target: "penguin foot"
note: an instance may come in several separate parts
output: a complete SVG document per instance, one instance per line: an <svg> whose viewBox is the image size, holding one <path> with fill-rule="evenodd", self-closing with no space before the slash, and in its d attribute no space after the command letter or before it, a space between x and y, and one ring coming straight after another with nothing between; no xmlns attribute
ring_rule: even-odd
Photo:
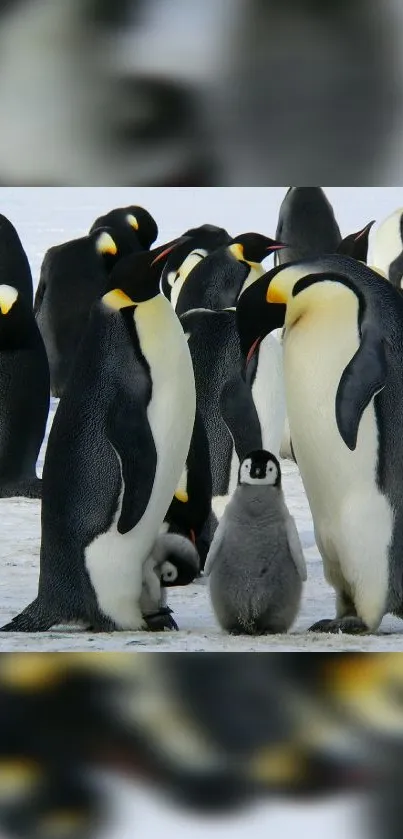
<svg viewBox="0 0 403 839"><path fill-rule="evenodd" d="M42 495L42 480L36 477L14 485L6 485L0 486L0 498L5 498L24 497L34 499L41 499Z"/></svg>
<svg viewBox="0 0 403 839"><path fill-rule="evenodd" d="M144 615L144 619L147 625L148 630L155 632L162 631L166 629L171 630L179 631L179 628L172 616L172 610L168 607L164 607L154 614Z"/></svg>
<svg viewBox="0 0 403 839"><path fill-rule="evenodd" d="M337 634L339 632L347 634L369 634L369 627L357 616L347 616L347 617L332 619L324 619L317 622L308 629L309 632L316 632Z"/></svg>

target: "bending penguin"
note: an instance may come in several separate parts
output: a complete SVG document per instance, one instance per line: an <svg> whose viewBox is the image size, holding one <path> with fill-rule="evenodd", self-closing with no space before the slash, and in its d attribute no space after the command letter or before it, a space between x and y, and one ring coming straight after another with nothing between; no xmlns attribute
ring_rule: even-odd
<svg viewBox="0 0 403 839"><path fill-rule="evenodd" d="M206 562L205 573L209 579L209 590L214 610L221 627L232 634L261 634L287 631L295 619L299 608L303 582L306 578L306 567L295 523L286 506L281 486L281 472L278 460L272 453L262 450L259 422L250 390L245 388L239 378L240 394L234 380L222 391L221 402L223 413L231 429L240 461L238 485L224 512L217 529ZM261 446L257 449L244 453L253 440ZM241 402L243 410L241 415L237 409Z"/></svg>
<svg viewBox="0 0 403 839"><path fill-rule="evenodd" d="M153 251L127 258L117 265L111 281L112 290L93 305L88 326L80 346L73 372L59 405L49 437L43 473L42 532L38 597L25 610L5 627L4 631L44 631L59 623L83 623L96 631L139 630L147 627L141 608L144 565L153 549L182 472L189 448L195 415L195 385L189 349L179 322L169 302L159 292L160 264Z"/></svg>
<svg viewBox="0 0 403 839"><path fill-rule="evenodd" d="M32 311L32 305L16 288L6 285L0 285L0 497L23 496L37 498L41 496L41 482L36 475L36 464L45 434L50 398L49 369L45 348Z"/></svg>
<svg viewBox="0 0 403 839"><path fill-rule="evenodd" d="M102 216L98 217L90 228L89 234L95 231L106 227L112 229L116 235L125 233L129 240L133 252L145 250L150 250L151 246L157 238L158 234L158 227L154 219L150 213L142 207L133 205L128 207L115 209Z"/></svg>
<svg viewBox="0 0 403 839"><path fill-rule="evenodd" d="M52 396L61 397L71 370L79 343L86 326L93 302L104 294L107 288L108 276L116 263L123 256L130 255L133 251L129 236L124 232L115 233L111 228L97 229L89 235L49 249L43 260L38 288L35 296L34 311L47 351L50 369Z"/></svg>
<svg viewBox="0 0 403 839"><path fill-rule="evenodd" d="M336 590L336 618L321 620L310 629L315 631L356 633L375 632L387 611L403 617L402 551L403 503L401 476L403 465L401 416L403 357L403 301L400 293L375 272L353 259L336 255L277 268L258 281L261 293L259 308L260 328L265 309L267 332L285 323L284 346L284 370L289 422L294 450L312 513L317 544L322 557L326 579Z"/></svg>

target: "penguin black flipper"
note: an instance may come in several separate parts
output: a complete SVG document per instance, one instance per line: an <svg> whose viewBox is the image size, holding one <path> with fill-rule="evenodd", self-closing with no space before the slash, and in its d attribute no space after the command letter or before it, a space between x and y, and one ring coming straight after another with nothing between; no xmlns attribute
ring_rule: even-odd
<svg viewBox="0 0 403 839"><path fill-rule="evenodd" d="M124 534L132 530L138 523L146 511L153 488L157 465L157 453L146 411L139 403L134 401L126 392L119 391L116 396L111 408L108 419L107 437L120 459L124 489L121 511L117 527L119 533Z"/></svg>
<svg viewBox="0 0 403 839"><path fill-rule="evenodd" d="M337 425L342 438L349 449L353 452L356 447L359 427L362 415L372 398L384 388L388 373L388 369L383 338L376 324L369 320L364 314L361 324L361 338L359 348L343 372L337 391L335 408Z"/></svg>
<svg viewBox="0 0 403 839"><path fill-rule="evenodd" d="M220 396L220 408L222 416L233 438L236 452L241 462L249 452L263 448L261 428L251 389L239 371L238 372L225 383Z"/></svg>

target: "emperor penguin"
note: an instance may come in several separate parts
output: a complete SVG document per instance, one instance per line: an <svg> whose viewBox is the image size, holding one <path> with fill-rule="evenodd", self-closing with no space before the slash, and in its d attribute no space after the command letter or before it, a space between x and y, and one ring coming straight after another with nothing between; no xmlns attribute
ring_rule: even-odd
<svg viewBox="0 0 403 839"><path fill-rule="evenodd" d="M37 322L44 341L49 360L52 396L58 398L62 395L72 367L78 346L87 323L91 306L96 299L102 297L107 288L108 276L116 263L122 256L130 255L133 251L129 232L121 231L117 233L110 228L98 228L87 236L50 248L46 253L42 264L39 283L35 297L34 310Z"/></svg>
<svg viewBox="0 0 403 839"><path fill-rule="evenodd" d="M33 302L33 286L31 268L26 254L17 231L9 219L4 215L0 213L0 284L5 284L9 285L17 290L19 294L23 296L32 308Z"/></svg>
<svg viewBox="0 0 403 839"><path fill-rule="evenodd" d="M210 224L206 224L187 230L183 235L183 240L180 246L176 247L167 260L161 275L161 290L172 303L175 309L179 294L186 279L191 270L203 259L211 253L219 248L230 244L232 240L230 235L224 228L220 228Z"/></svg>
<svg viewBox="0 0 403 839"><path fill-rule="evenodd" d="M158 257L153 251L133 255L118 263L110 280L111 288L92 308L88 325L81 342L72 373L59 404L49 436L43 472L42 533L38 598L5 627L5 631L44 631L56 624L76 622L91 626L94 631L139 630L147 627L140 606L143 581L143 567L152 550L181 476L188 452L194 423L196 400L194 376L188 345L179 321L170 304L159 291L160 263L166 250L158 249Z"/></svg>
<svg viewBox="0 0 403 839"><path fill-rule="evenodd" d="M281 487L281 472L278 460L272 453L262 450L257 450L249 453L240 464L238 486L226 507L217 529L207 558L205 573L209 579L209 590L214 611L222 628L232 634L261 634L286 632L290 628L298 613L302 590L302 584L306 579L306 567L296 525L287 508Z"/></svg>
<svg viewBox="0 0 403 839"><path fill-rule="evenodd" d="M37 498L41 496L41 483L36 474L36 464L45 434L50 398L49 369L45 348L33 315L32 303L17 289L8 285L0 285L0 497L23 496Z"/></svg>
<svg viewBox="0 0 403 839"><path fill-rule="evenodd" d="M112 229L115 233L125 232L131 244L133 251L140 250L149 250L158 237L158 227L156 222L152 215L144 208L136 205L132 205L124 208L117 208L96 219L90 229L90 233L98 229L107 227Z"/></svg>
<svg viewBox="0 0 403 839"><path fill-rule="evenodd" d="M403 208L399 208L390 215L380 224L375 233L372 248L372 264L383 273L393 286L400 289L402 287L403 271Z"/></svg>
<svg viewBox="0 0 403 839"><path fill-rule="evenodd" d="M166 629L178 629L176 622L172 617L172 611L167 605L166 594L168 588L189 585L198 575L200 568L199 556L195 546L189 539L182 535L166 531L163 527L153 546L152 550L143 567L142 591L140 601L140 608L149 628L155 631Z"/></svg>
<svg viewBox="0 0 403 839"><path fill-rule="evenodd" d="M403 300L400 292L375 272L360 262L345 256L331 255L315 260L306 260L272 270L260 280L259 328L261 332L265 310L267 332L284 324L284 370L288 415L293 446L313 518L316 541L323 561L325 576L336 592L336 618L321 620L310 629L316 631L358 633L376 632L385 613L403 616L402 552L403 502L401 487L403 454L400 448L403 351Z"/></svg>
<svg viewBox="0 0 403 839"><path fill-rule="evenodd" d="M179 316L190 310L204 308L218 310L234 306L240 294L258 277L265 273L261 263L264 259L283 247L282 243L258 233L243 233L234 238L230 244L217 249L192 266L188 265L186 276L182 284L175 303L171 295L171 301L174 305L175 310Z"/></svg>
<svg viewBox="0 0 403 839"><path fill-rule="evenodd" d="M322 187L289 187L280 208L276 234L276 238L284 242L287 246L275 254L275 264L284 264L299 259L311 257L318 257L323 254L336 252L342 240L340 230L332 207Z"/></svg>

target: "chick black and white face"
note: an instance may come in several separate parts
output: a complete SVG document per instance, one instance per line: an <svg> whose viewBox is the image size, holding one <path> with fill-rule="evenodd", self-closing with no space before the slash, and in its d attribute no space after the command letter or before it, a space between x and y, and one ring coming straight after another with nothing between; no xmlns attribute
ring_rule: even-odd
<svg viewBox="0 0 403 839"><path fill-rule="evenodd" d="M171 586L175 583L178 578L178 570L174 564L167 560L162 563L161 569L161 584L165 586Z"/></svg>
<svg viewBox="0 0 403 839"><path fill-rule="evenodd" d="M279 463L276 457L268 452L262 450L253 452L244 459L240 466L239 475L239 484L257 485L280 486L281 480L281 472Z"/></svg>

